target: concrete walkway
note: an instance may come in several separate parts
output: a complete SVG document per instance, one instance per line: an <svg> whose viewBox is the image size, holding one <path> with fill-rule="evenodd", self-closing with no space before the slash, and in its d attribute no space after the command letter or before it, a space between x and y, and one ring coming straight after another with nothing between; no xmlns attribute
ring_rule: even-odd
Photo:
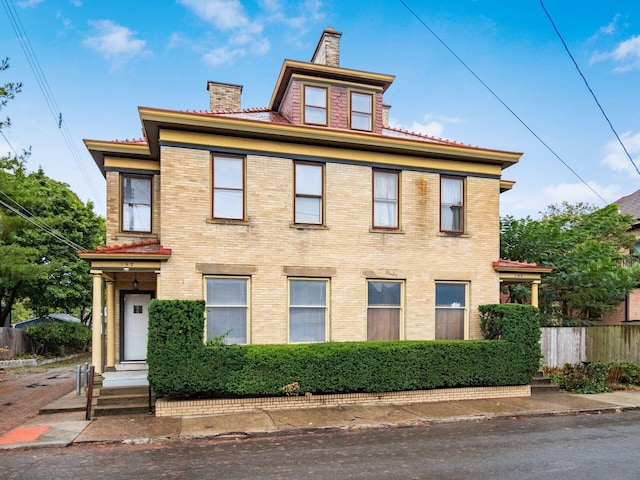
<svg viewBox="0 0 640 480"><path fill-rule="evenodd" d="M239 414L199 417L161 418L148 414L100 417L85 421L86 398L72 392L41 410L41 414L0 438L0 449L49 447L92 442L137 444L174 439L217 437L240 437L311 432L315 431L360 429L426 425L442 422L477 421L498 418L510 418L559 415L611 413L640 408L640 391L621 391L594 395L583 395L562 393L538 394L528 397L454 401L382 406L351 406L282 411L262 411Z"/></svg>

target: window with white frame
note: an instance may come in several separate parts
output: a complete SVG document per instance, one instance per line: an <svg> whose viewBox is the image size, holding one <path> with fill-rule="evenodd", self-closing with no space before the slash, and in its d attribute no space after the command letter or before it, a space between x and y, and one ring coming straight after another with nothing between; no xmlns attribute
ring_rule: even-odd
<svg viewBox="0 0 640 480"><path fill-rule="evenodd" d="M122 231L143 232L151 232L151 226L152 210L151 206L152 198L152 177L148 176L141 176L123 175L122 178L121 196L122 200Z"/></svg>
<svg viewBox="0 0 640 480"><path fill-rule="evenodd" d="M213 155L213 218L218 219L229 219L244 220L244 158L219 155Z"/></svg>
<svg viewBox="0 0 640 480"><path fill-rule="evenodd" d="M325 279L289 279L289 343L325 342L327 338L328 318L328 308L327 304L329 281Z"/></svg>
<svg viewBox="0 0 640 480"><path fill-rule="evenodd" d="M248 327L249 291L249 278L227 277L207 277L205 281L206 287L206 341L219 337L223 337L224 342L230 344L241 344L248 343Z"/></svg>
<svg viewBox="0 0 640 480"><path fill-rule="evenodd" d="M401 337L401 326L403 310L403 282L399 281L369 280L367 284L367 340L399 340Z"/></svg>
<svg viewBox="0 0 640 480"><path fill-rule="evenodd" d="M441 179L441 214L440 227L442 232L464 233L464 179L456 177L447 177L443 176Z"/></svg>
<svg viewBox="0 0 640 480"><path fill-rule="evenodd" d="M328 88L306 85L304 87L304 123L316 125L327 125L327 110Z"/></svg>
<svg viewBox="0 0 640 480"><path fill-rule="evenodd" d="M355 130L372 131L373 104L373 95L371 94L355 92L351 92L350 103L351 112L350 123L351 128Z"/></svg>
<svg viewBox="0 0 640 480"><path fill-rule="evenodd" d="M399 172L380 170L373 170L373 228L397 229L399 226Z"/></svg>
<svg viewBox="0 0 640 480"><path fill-rule="evenodd" d="M300 224L323 224L323 177L324 165L320 164L315 164L294 162L295 176L295 205L294 222Z"/></svg>
<svg viewBox="0 0 640 480"><path fill-rule="evenodd" d="M435 335L436 339L449 340L466 339L465 326L467 322L467 298L468 284L463 282L437 282L435 294L436 314Z"/></svg>

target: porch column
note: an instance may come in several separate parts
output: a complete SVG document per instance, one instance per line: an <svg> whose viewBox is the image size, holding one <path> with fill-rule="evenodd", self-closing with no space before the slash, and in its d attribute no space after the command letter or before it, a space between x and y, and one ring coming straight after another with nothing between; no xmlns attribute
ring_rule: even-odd
<svg viewBox="0 0 640 480"><path fill-rule="evenodd" d="M102 272L98 271L92 271L93 279L93 292L92 315L92 363L95 368L95 373L102 373L103 369L102 358L102 311L103 307L102 300Z"/></svg>
<svg viewBox="0 0 640 480"><path fill-rule="evenodd" d="M161 282L161 272L162 271L159 270L155 271L156 277L156 287L155 298L159 299L160 298Z"/></svg>
<svg viewBox="0 0 640 480"><path fill-rule="evenodd" d="M107 315L107 352L106 366L107 368L115 366L115 282L112 280L106 280L106 293Z"/></svg>
<svg viewBox="0 0 640 480"><path fill-rule="evenodd" d="M538 281L533 281L531 285L531 305L535 307L538 307L538 285L542 282Z"/></svg>

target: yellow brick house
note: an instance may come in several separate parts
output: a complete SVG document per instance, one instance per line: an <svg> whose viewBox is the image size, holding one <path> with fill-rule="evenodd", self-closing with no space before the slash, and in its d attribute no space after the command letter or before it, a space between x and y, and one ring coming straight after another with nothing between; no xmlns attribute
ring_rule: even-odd
<svg viewBox="0 0 640 480"><path fill-rule="evenodd" d="M520 153L481 148L404 131L388 126L389 108L383 98L394 76L342 68L339 61L340 33L325 29L310 62L284 60L267 108L240 109L242 86L208 81L209 111L178 111L139 107L144 139L129 141L84 141L107 182L107 244L79 255L91 263L94 285L93 299L94 323L93 363L99 373L130 364L143 364L146 357L147 310L150 299L203 299L206 303L206 339L224 335L228 343L284 343L394 339L480 339L478 305L499 302L500 273L492 263L499 259L499 194L514 184L501 179L502 171L519 160Z"/></svg>

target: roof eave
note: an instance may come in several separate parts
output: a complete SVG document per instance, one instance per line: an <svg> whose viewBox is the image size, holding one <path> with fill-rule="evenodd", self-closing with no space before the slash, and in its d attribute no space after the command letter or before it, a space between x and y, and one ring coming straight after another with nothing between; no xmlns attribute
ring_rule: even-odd
<svg viewBox="0 0 640 480"><path fill-rule="evenodd" d="M254 138L263 138L300 143L307 143L384 151L413 155L428 155L440 158L457 159L499 165L504 169L518 162L523 153L473 147L460 144L456 145L437 143L399 137L388 137L363 133L297 125L285 125L259 121L218 116L206 116L194 113L139 107L140 117L149 141L149 151L152 158L159 153L158 137L160 129L186 130L237 136L240 131L242 135Z"/></svg>

